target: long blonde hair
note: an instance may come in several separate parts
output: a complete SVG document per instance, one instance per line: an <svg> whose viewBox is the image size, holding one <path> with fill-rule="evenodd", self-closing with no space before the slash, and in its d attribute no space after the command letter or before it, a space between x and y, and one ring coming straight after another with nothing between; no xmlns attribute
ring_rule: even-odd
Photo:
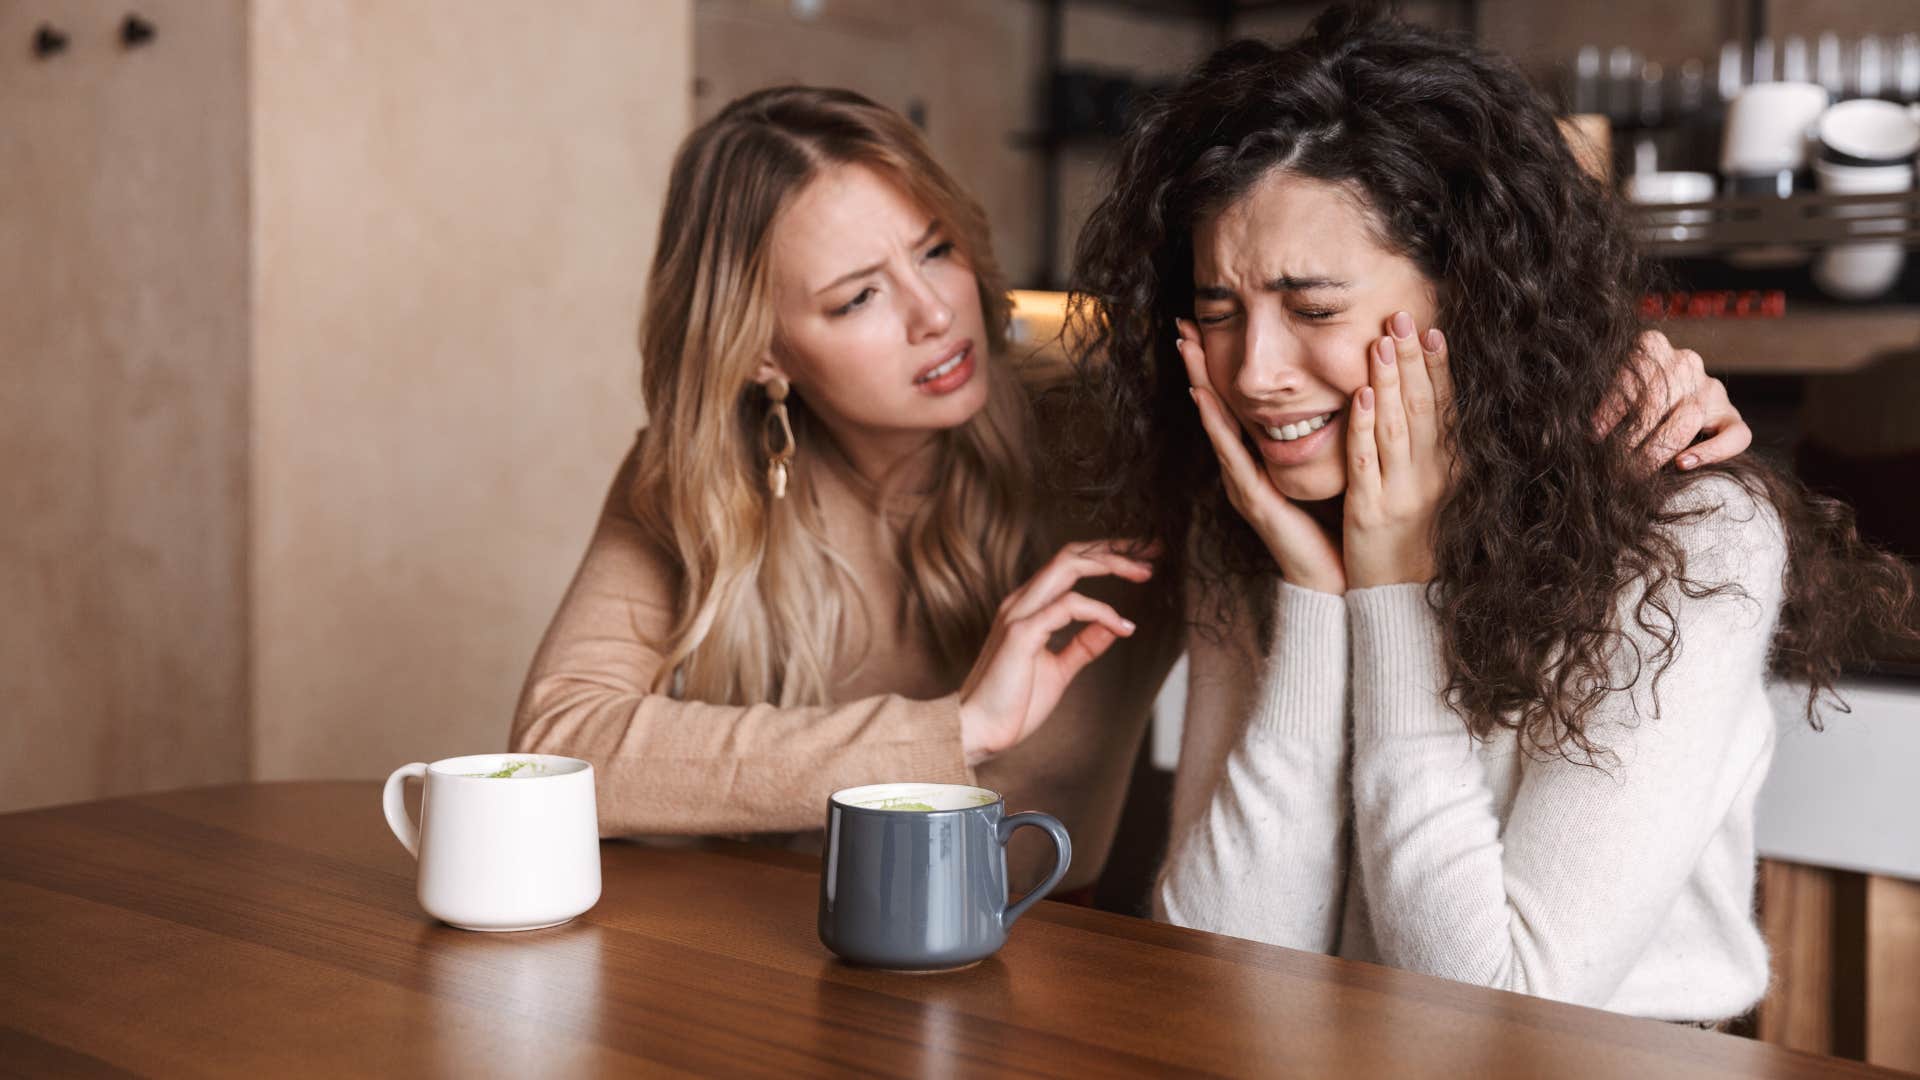
<svg viewBox="0 0 1920 1080"><path fill-rule="evenodd" d="M828 167L858 162L889 176L944 224L977 278L988 341L990 403L967 423L936 435L936 490L908 521L898 548L910 618L928 630L948 679L964 673L984 639L998 603L1033 566L1035 545L1028 526L1034 495L1025 456L1031 421L1027 395L1003 359L1009 302L980 207L934 161L920 137L899 115L849 91L790 86L740 98L689 136L676 157L647 291L642 327L643 390L650 417L628 499L643 528L678 568L676 616L654 691L694 700L790 705L827 704L832 677L853 641L871 641L872 628L858 632L860 584L827 544L813 483L829 434L796 396L787 399L798 449L785 499L769 499L760 437L768 400L752 376L775 338L768 255L774 224L797 192Z"/></svg>

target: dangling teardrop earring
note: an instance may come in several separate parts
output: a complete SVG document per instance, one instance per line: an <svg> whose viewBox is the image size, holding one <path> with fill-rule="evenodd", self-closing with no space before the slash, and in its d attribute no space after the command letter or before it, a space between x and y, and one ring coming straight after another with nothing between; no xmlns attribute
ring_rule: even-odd
<svg viewBox="0 0 1920 1080"><path fill-rule="evenodd" d="M780 376L775 376L763 385L770 402L763 430L763 448L768 458L767 479L769 490L774 499L784 499L790 466L796 455L796 445L785 402L789 392L789 380Z"/></svg>

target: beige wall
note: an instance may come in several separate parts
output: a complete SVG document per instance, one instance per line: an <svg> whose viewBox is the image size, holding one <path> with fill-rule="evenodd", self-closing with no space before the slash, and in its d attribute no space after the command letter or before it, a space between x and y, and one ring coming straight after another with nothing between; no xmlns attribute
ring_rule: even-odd
<svg viewBox="0 0 1920 1080"><path fill-rule="evenodd" d="M571 0L563 4L494 0L447 5L360 0L335 4L262 3L253 22L255 316L253 465L255 774L263 778L378 775L405 761L502 747L525 666L582 550L607 483L640 420L634 324L671 156L689 118L690 16L687 0Z"/></svg>
<svg viewBox="0 0 1920 1080"><path fill-rule="evenodd" d="M403 761L503 745L522 673L589 534L606 483L640 421L635 321L671 155L690 118L690 0L436 0L432 3L152 0L139 8L160 30L153 45L126 51L116 41L122 7L0 0L0 85L0 340L5 342L0 412L0 810L254 777L376 776ZM72 35L65 55L36 62L23 46L43 21Z"/></svg>
<svg viewBox="0 0 1920 1080"><path fill-rule="evenodd" d="M24 0L0 3L0 448L0 810L244 778L249 763L245 681L246 81L244 6L239 0L150 0L139 8L162 29L155 46L126 52L117 44L118 6ZM41 22L55 23L72 37L67 53L38 62L25 46Z"/></svg>

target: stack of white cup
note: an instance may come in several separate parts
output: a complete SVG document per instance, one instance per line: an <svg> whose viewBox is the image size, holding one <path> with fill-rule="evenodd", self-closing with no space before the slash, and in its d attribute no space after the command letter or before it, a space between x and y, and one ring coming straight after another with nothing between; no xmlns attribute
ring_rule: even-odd
<svg viewBox="0 0 1920 1080"><path fill-rule="evenodd" d="M1822 114L1815 131L1820 156L1813 166L1820 191L1831 194L1885 194L1911 191L1915 182L1914 154L1920 147L1920 112L1883 100L1858 99L1833 106ZM1897 240L1839 245L1823 251L1812 268L1815 285L1834 298L1852 301L1869 300L1885 294L1899 278L1905 262L1905 246ZM1838 208L1837 215L1860 217L1886 213L1894 207L1869 205ZM1863 222L1852 231L1864 234L1886 230L1883 223Z"/></svg>

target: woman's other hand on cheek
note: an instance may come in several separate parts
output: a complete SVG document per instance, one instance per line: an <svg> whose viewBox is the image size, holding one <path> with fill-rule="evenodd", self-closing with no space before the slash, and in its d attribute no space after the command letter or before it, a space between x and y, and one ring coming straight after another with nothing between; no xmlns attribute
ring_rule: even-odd
<svg viewBox="0 0 1920 1080"><path fill-rule="evenodd" d="M1376 340L1369 355L1369 384L1357 390L1351 402L1347 454L1347 486L1342 543L1348 587L1356 588L1430 581L1434 573L1433 538L1435 516L1450 483L1451 463L1445 434L1451 415L1452 388L1445 337L1435 328L1418 338L1411 315L1401 311L1389 323L1390 333Z"/></svg>

